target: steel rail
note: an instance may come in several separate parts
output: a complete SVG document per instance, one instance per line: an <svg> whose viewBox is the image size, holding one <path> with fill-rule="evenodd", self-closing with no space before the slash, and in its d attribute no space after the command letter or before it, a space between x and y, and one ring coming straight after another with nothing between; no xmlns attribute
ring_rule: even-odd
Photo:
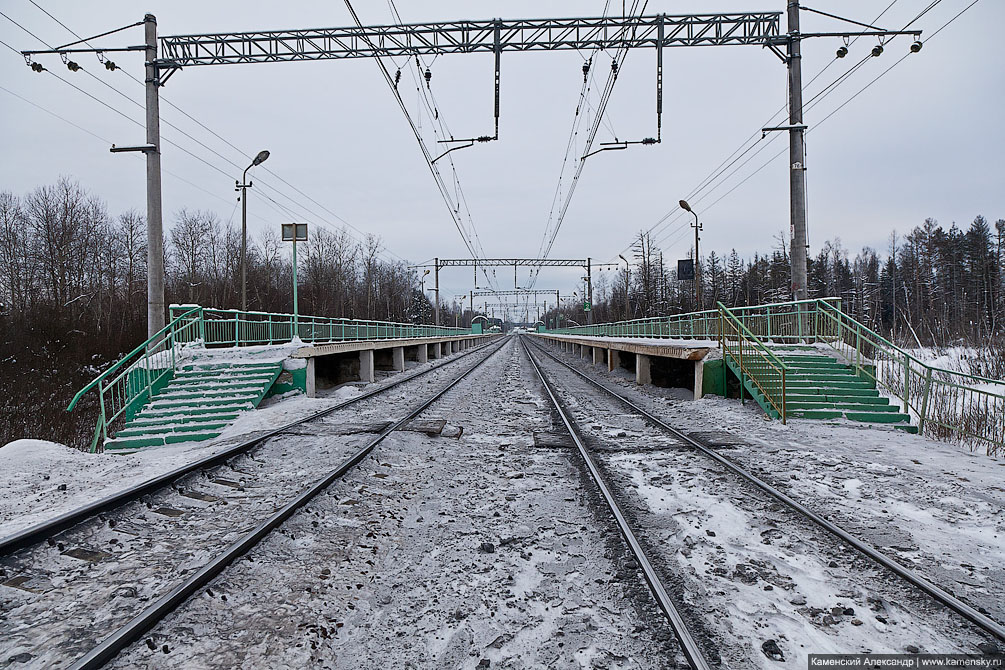
<svg viewBox="0 0 1005 670"><path fill-rule="evenodd" d="M193 594L221 573L237 558L252 548L312 499L366 458L376 446L415 418L469 375L505 346L505 338L495 349L378 435L335 469L306 489L243 537L229 545L227 549L110 635L70 666L71 670L95 670L102 667L183 603Z"/></svg>
<svg viewBox="0 0 1005 670"><path fill-rule="evenodd" d="M698 450L808 519L826 531L919 589L943 605L966 619L984 631L1001 640L1005 640L1005 626L985 615L948 592L893 560L879 550L851 534L733 462L685 434L623 396L579 371L537 345L534 345L543 353L592 385L615 398L653 424Z"/></svg>
<svg viewBox="0 0 1005 670"><path fill-rule="evenodd" d="M623 536L631 552L641 567L646 581L658 605L667 618L680 644L683 652L691 666L697 670L710 670L711 666L705 657L702 649L694 639L678 609L664 587L660 578L650 561L588 450L576 426L567 413L541 368L521 337L521 342L527 355L543 385L552 403L574 441L582 458L612 513Z"/></svg>
<svg viewBox="0 0 1005 670"><path fill-rule="evenodd" d="M433 372L491 345L490 342L467 351L462 357L444 361L430 368L417 372L305 417L294 421L216 453L179 467L115 493L33 525L0 539L0 558L40 543L53 536L88 520L102 513L122 506L165 487L172 482L193 472L218 465L259 445L295 427L318 419L357 403L371 398L426 374Z"/></svg>

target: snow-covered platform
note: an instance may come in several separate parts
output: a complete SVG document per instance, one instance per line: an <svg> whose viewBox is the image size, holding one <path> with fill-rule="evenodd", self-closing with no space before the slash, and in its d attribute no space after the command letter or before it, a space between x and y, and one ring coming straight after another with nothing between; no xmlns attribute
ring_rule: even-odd
<svg viewBox="0 0 1005 670"><path fill-rule="evenodd" d="M309 397L316 397L318 387L329 387L351 381L374 382L376 369L397 372L404 371L406 360L422 363L465 350L499 336L494 334L467 334L401 339L347 341L300 346L291 352L288 367L297 367L295 361L306 360L303 389Z"/></svg>
<svg viewBox="0 0 1005 670"><path fill-rule="evenodd" d="M558 344L562 349L592 360L595 365L606 365L610 372L623 366L633 368L639 384L652 384L655 364L657 377L667 377L678 381L675 385L692 389L695 399L702 398L705 385L705 364L707 360L721 360L721 355L715 340L623 337L601 337L545 333L538 333L534 336ZM684 378L693 373L693 380Z"/></svg>

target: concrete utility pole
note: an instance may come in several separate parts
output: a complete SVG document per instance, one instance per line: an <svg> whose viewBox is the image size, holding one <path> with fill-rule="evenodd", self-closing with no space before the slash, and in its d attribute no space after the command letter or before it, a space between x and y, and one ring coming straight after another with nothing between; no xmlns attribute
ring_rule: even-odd
<svg viewBox="0 0 1005 670"><path fill-rule="evenodd" d="M158 47L156 17L147 13L144 18L145 42L145 91L146 113L146 140L151 149L146 152L147 187L148 315L148 337L152 337L165 327L165 305L161 170L161 160L159 126L159 97L160 75L156 64Z"/></svg>
<svg viewBox="0 0 1005 670"><path fill-rule="evenodd" d="M701 294L701 277L699 263L699 242L700 238L699 233L702 227L697 214L685 200L679 200L680 207L694 216L695 222L691 224L695 231L695 247L693 263L694 267L695 297L695 311L702 311Z"/></svg>
<svg viewBox="0 0 1005 670"><path fill-rule="evenodd" d="M440 267L438 258L434 258L434 263L434 291L435 295L434 314L434 325L440 325L440 316L439 271Z"/></svg>
<svg viewBox="0 0 1005 670"><path fill-rule="evenodd" d="M791 281L793 298L799 300L808 299L807 276L807 226L804 134L801 65L800 9L798 0L788 0L787 13L788 36L787 49L787 58L789 93L789 138L791 249Z"/></svg>

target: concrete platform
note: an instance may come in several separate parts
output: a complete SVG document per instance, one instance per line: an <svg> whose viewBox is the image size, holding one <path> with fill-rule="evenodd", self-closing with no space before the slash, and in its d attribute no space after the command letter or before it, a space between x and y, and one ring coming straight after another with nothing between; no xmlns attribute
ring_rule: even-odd
<svg viewBox="0 0 1005 670"><path fill-rule="evenodd" d="M384 340L361 340L309 345L298 348L289 355L290 359L306 359L306 369L305 390L308 397L316 397L317 389L354 381L369 383L375 381L375 370L402 372L406 367L406 361L413 361L420 364L471 348L501 335L493 334L468 334L464 335Z"/></svg>
<svg viewBox="0 0 1005 670"><path fill-rule="evenodd" d="M606 365L609 372L621 367L635 373L637 383L664 386L687 388L693 391L696 400L703 396L705 362L722 357L715 341L674 339L597 337L544 333L531 333L536 337L575 355L591 359L594 365ZM685 375L694 376L685 380Z"/></svg>

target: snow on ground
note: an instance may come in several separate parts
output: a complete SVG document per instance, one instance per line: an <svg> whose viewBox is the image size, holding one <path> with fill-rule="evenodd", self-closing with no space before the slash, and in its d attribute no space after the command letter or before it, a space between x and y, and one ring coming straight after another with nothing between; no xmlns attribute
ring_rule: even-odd
<svg viewBox="0 0 1005 670"><path fill-rule="evenodd" d="M552 352L598 379L607 382L686 433L692 433L719 447L721 453L893 557L1001 621L1005 621L1005 508L1005 459L921 436L844 421L790 419L787 425L768 419L755 403L708 396L697 402L679 402L677 390L635 385L634 376L621 369L613 374L553 348Z"/></svg>
<svg viewBox="0 0 1005 670"><path fill-rule="evenodd" d="M362 390L357 385L346 385L321 393L322 397L310 399L298 393L287 394L281 399L267 399L257 410L245 412L218 437L211 441L181 443L147 448L128 454L89 454L63 445L36 440L19 440L0 447L0 538L95 500L109 495L221 450L256 433L270 431L360 394ZM240 348L240 353L249 352L252 358L237 357L233 360L282 360L290 351L287 345ZM214 361L230 359L236 355L209 350ZM435 361L423 365L435 366Z"/></svg>
<svg viewBox="0 0 1005 670"><path fill-rule="evenodd" d="M533 431L551 430L550 417L517 344L512 342L425 414L464 428L459 439L395 432L373 455L264 542L148 635L149 643L136 645L112 667L137 668L325 667L348 670L360 668L674 668L675 645L635 569L626 561L619 536L585 488L574 457L566 449L534 446Z"/></svg>

